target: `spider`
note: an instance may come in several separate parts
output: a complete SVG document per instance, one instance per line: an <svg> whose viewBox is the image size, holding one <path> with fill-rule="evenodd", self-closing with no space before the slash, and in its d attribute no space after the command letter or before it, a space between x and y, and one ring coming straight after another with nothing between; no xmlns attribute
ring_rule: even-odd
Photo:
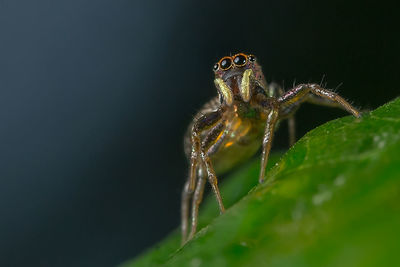
<svg viewBox="0 0 400 267"><path fill-rule="evenodd" d="M267 84L261 69L254 55L239 53L233 56L226 56L222 58L214 65L213 69L215 76L214 82L219 95L207 102L197 114L190 125L184 139L185 153L189 161L189 174L182 193L181 214L181 220L182 244L191 239L196 232L199 206L202 200L205 184L208 179L214 193L221 213L225 211L222 199L217 183L216 173L221 174L254 155L261 146L261 166L259 174L259 183L264 181L266 166L276 125L283 120L288 120L289 136L289 142L292 146L295 141L295 123L294 114L302 102L310 102L314 104L343 108L356 117L360 117L359 111L337 94L316 84L300 84L286 92L275 83ZM189 203L192 199L191 210L191 228L188 236L189 216Z"/></svg>

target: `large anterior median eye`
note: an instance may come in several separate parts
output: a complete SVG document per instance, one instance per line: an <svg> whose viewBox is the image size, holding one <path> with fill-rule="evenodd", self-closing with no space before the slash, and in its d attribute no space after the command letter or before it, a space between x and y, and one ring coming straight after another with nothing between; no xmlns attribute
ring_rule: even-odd
<svg viewBox="0 0 400 267"><path fill-rule="evenodd" d="M230 68L232 65L232 60L228 57L224 57L226 58L221 59L220 64L220 66L222 70L226 70Z"/></svg>
<svg viewBox="0 0 400 267"><path fill-rule="evenodd" d="M233 61L236 66L240 67L245 65L247 61L247 59L246 55L242 54L239 54L234 57Z"/></svg>

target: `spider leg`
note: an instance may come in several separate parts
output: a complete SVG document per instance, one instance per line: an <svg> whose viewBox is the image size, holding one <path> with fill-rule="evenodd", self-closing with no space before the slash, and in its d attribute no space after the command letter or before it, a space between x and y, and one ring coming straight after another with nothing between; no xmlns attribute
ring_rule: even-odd
<svg viewBox="0 0 400 267"><path fill-rule="evenodd" d="M203 161L201 165L199 165L199 170L198 175L199 177L196 188L193 198L192 203L192 212L191 221L192 219L191 231L189 235L189 240L193 237L196 232L198 220L198 214L199 206L202 200L203 196L205 183L206 181L205 172L207 172L207 176L215 194L220 208L221 214L224 210L224 207L217 184L217 179L210 160L209 155L213 151L209 149L219 140L226 127L225 122L226 121L222 119L210 130L202 141L201 146L201 153Z"/></svg>
<svg viewBox="0 0 400 267"><path fill-rule="evenodd" d="M261 183L264 181L265 177L265 169L267 164L270 151L272 143L275 126L278 120L279 113L279 109L278 105L269 105L269 107L266 107L266 111L268 114L263 138L262 149L261 166L259 178L259 182Z"/></svg>
<svg viewBox="0 0 400 267"><path fill-rule="evenodd" d="M192 142L192 146L190 160L190 168L188 177L183 189L181 199L181 231L182 239L181 243L184 244L187 239L188 226L189 212L189 202L192 196L195 189L195 182L197 177L196 172L199 159L198 153L199 151L197 143Z"/></svg>
<svg viewBox="0 0 400 267"><path fill-rule="evenodd" d="M197 177L198 164L200 159L201 149L201 139L200 134L205 130L211 127L220 121L222 114L221 110L217 110L205 114L197 118L192 126L190 135L191 145L190 166L189 175L184 187L182 194L181 207L181 222L182 244L186 242L187 238L188 225L189 211L189 202L192 195L195 190L196 179Z"/></svg>
<svg viewBox="0 0 400 267"><path fill-rule="evenodd" d="M212 164L210 157L208 153L209 148L215 143L222 134L225 129L225 120L221 120L209 133L204 140L202 144L201 153L200 155L206 170L208 179L214 193L219 206L220 211L221 215L225 210L219 189L218 184L217 177Z"/></svg>
<svg viewBox="0 0 400 267"><path fill-rule="evenodd" d="M294 144L296 140L296 135L295 122L295 118L293 114L292 116L288 118L288 122L289 140L289 145L291 148Z"/></svg>
<svg viewBox="0 0 400 267"><path fill-rule="evenodd" d="M330 99L320 97L312 94L307 96L306 102L317 105L336 108L342 108L343 110L343 106L337 102L333 101Z"/></svg>
<svg viewBox="0 0 400 267"><path fill-rule="evenodd" d="M204 153L202 153L202 157L205 165L206 167L209 183L211 184L212 188L219 206L220 212L221 214L225 212L225 210L221 196L219 189L218 184L217 178L214 170L212 166L210 158Z"/></svg>
<svg viewBox="0 0 400 267"><path fill-rule="evenodd" d="M333 102L340 106L356 117L360 117L360 112L339 95L327 89L325 89L316 84L301 84L288 91L278 98L278 100L281 104L282 108L284 108L300 102L306 101L315 102L316 101L314 97L309 97L310 93L314 95L318 96L325 100L318 101L318 104Z"/></svg>
<svg viewBox="0 0 400 267"><path fill-rule="evenodd" d="M189 202L191 197L193 193L189 188L190 187L190 183L189 179L188 179L184 186L183 193L182 191L181 210L181 226L182 244L186 243L187 237L188 226L189 208Z"/></svg>
<svg viewBox="0 0 400 267"><path fill-rule="evenodd" d="M191 220L191 230L189 235L188 240L192 239L194 235L196 232L198 220L198 213L199 207L203 198L203 196L206 180L203 167L200 167L199 170L198 179L197 183L192 202L192 206L191 213L192 211Z"/></svg>

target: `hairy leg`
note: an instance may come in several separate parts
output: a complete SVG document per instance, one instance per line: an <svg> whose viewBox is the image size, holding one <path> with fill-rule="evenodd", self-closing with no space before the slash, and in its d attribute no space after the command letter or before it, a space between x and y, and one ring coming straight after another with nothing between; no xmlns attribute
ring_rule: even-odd
<svg viewBox="0 0 400 267"><path fill-rule="evenodd" d="M278 98L278 100L281 104L282 108L286 108L294 104L308 100L309 102L316 101L316 98L311 98L307 99L310 93L317 96L327 100L325 103L333 102L355 116L356 117L360 117L360 112L339 95L327 89L322 88L317 84L301 84L288 91ZM320 104L322 103L322 99L319 103Z"/></svg>
<svg viewBox="0 0 400 267"><path fill-rule="evenodd" d="M189 179L185 184L182 192L181 205L181 226L182 244L186 243L187 237L188 226L189 210L189 202L192 195L193 191L190 191L189 187Z"/></svg>
<svg viewBox="0 0 400 267"><path fill-rule="evenodd" d="M278 107L274 105L269 106L268 114L264 134L262 148L261 169L260 168L259 182L261 183L264 181L265 177L265 169L267 164L270 151L272 143L275 126L277 122L278 118Z"/></svg>
<svg viewBox="0 0 400 267"><path fill-rule="evenodd" d="M329 107L335 108L339 108L344 109L342 105L339 104L339 103L326 98L323 98L319 96L313 94L309 94L307 97L306 102L317 105Z"/></svg>
<svg viewBox="0 0 400 267"><path fill-rule="evenodd" d="M189 202L194 191L197 177L198 164L201 159L201 144L200 133L210 128L216 124L221 120L222 114L221 110L217 110L205 114L196 119L191 130L191 144L190 165L189 176L183 190L181 204L181 223L182 243L185 243L187 239L188 224L189 214Z"/></svg>
<svg viewBox="0 0 400 267"><path fill-rule="evenodd" d="M220 213L223 213L225 210L219 189L218 184L217 177L212 164L210 157L208 153L209 148L218 141L218 137L221 136L223 131L225 131L225 122L223 120L219 123L211 130L202 143L201 154L201 158L205 167L207 174L208 180L211 185L212 189L214 193L220 209Z"/></svg>
<svg viewBox="0 0 400 267"><path fill-rule="evenodd" d="M220 192L219 190L217 178L210 159L207 155L202 153L202 157L207 170L208 180L211 185L213 192L215 195L217 202L219 206L220 212L221 214L225 212L225 210Z"/></svg>
<svg viewBox="0 0 400 267"><path fill-rule="evenodd" d="M205 174L203 168L199 168L198 179L192 202L192 206L191 213L192 211L191 220L191 230L188 238L189 240L193 238L194 234L196 233L198 221L198 213L199 207L203 198L203 196L206 180Z"/></svg>

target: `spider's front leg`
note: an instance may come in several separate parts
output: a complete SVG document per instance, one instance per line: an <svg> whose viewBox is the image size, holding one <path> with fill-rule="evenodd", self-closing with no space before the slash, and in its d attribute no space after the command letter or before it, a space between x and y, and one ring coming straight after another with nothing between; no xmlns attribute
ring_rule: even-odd
<svg viewBox="0 0 400 267"><path fill-rule="evenodd" d="M208 154L210 147L214 145L225 129L225 122L226 121L222 120L212 128L208 133L204 139L201 144L201 157L203 161L199 168L199 176L192 203L192 214L191 218L192 222L191 229L189 236L189 240L193 237L196 232L198 220L198 214L199 206L203 198L204 188L207 177L216 196L220 209L221 213L224 212L224 207L220 193L217 183L217 179Z"/></svg>
<svg viewBox="0 0 400 267"><path fill-rule="evenodd" d="M264 111L267 115L267 119L263 138L262 149L261 166L259 178L259 182L262 183L265 178L265 171L268 160L269 155L271 148L273 137L275 126L278 120L279 112L279 106L277 102L273 98L269 98L262 104Z"/></svg>
<svg viewBox="0 0 400 267"><path fill-rule="evenodd" d="M188 178L186 182L182 193L181 216L181 221L182 243L186 242L188 226L189 208L189 202L195 190L196 185L197 173L200 164L200 168L203 164L209 173L209 167L204 161L205 157L202 147L201 142L201 133L206 130L212 127L220 121L222 117L222 110L216 110L203 115L196 119L191 129L190 134L191 147L190 160L190 168ZM216 189L219 195L218 186ZM198 186L201 185L199 180ZM194 195L199 195L199 193Z"/></svg>
<svg viewBox="0 0 400 267"><path fill-rule="evenodd" d="M301 102L306 101L313 103L321 104L329 106L339 106L346 110L353 115L358 118L361 116L359 111L355 108L343 98L337 94L327 89L322 88L317 84L301 84L288 91L278 98L278 100L281 104L282 108L285 108L297 103ZM328 101L320 101L314 97L309 95L310 93L317 96Z"/></svg>

